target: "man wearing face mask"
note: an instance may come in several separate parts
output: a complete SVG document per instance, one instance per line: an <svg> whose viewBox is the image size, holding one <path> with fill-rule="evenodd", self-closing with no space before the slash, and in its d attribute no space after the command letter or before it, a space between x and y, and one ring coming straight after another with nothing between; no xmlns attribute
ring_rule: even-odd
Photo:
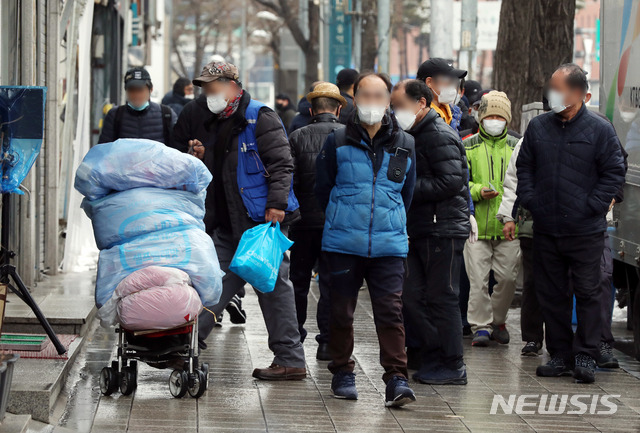
<svg viewBox="0 0 640 433"><path fill-rule="evenodd" d="M460 80L467 76L467 71L461 70L454 68L452 62L441 58L431 58L420 65L417 72L417 79L425 82L431 90L433 94L433 99L431 106L447 124L452 125L453 117L453 107L457 102L456 100L459 95ZM457 125L453 125L454 128L457 132Z"/></svg>
<svg viewBox="0 0 640 433"><path fill-rule="evenodd" d="M478 223L478 242L474 244L466 244L464 254L465 266L470 280L470 291L467 317L473 333L472 346L480 347L487 346L491 338L501 344L509 344L510 337L505 325L508 311L515 292L520 254L519 240L509 241L504 239L502 223L495 218L502 198L505 175L512 152L518 140L507 133L507 125L511 119L511 104L505 93L493 90L482 97L478 110L479 132L464 140L469 165L471 194L474 201L476 219ZM492 295L489 295L489 279L492 269L496 282Z"/></svg>
<svg viewBox="0 0 640 433"><path fill-rule="evenodd" d="M293 163L290 148L283 125L275 112L260 102L252 100L248 92L242 88L237 67L227 62L211 62L204 67L200 76L193 80L194 85L202 87L203 94L184 108L175 127L176 147L201 158L215 179L207 189L205 222L206 230L213 238L221 268L225 273L220 301L217 305L209 305L199 318L200 347L206 347L204 340L212 330L214 323L235 295L243 289L245 282L228 269L241 237L246 230L263 222L280 222L282 231L286 234L288 225L299 218L298 203L292 191ZM267 368L254 370L253 377L265 380L300 380L306 377L305 361L297 322L293 288L289 278L289 257L285 255L280 268L274 291L268 294L256 291L269 336L268 343L275 356L272 365Z"/></svg>
<svg viewBox="0 0 640 433"><path fill-rule="evenodd" d="M150 101L150 97L153 87L149 73L145 68L137 67L129 70L125 75L124 81L127 103L111 109L106 115L98 143L105 143L114 141L120 138L137 138L155 140L172 147L173 137L173 129L177 117L171 108L165 105L160 105Z"/></svg>
<svg viewBox="0 0 640 433"><path fill-rule="evenodd" d="M180 77L175 82L172 90L165 94L162 100L162 104L167 105L179 116L184 106L194 99L194 87L192 83L188 78Z"/></svg>
<svg viewBox="0 0 640 433"><path fill-rule="evenodd" d="M596 359L600 358L599 347L602 331L600 268L606 228L606 214L624 182L625 174L624 160L619 140L610 122L589 111L584 103L588 90L588 81L585 72L576 64L564 64L557 69L550 80L548 99L552 112L539 115L531 121L526 131L517 161L517 193L520 204L534 215L533 260L535 276L535 289L545 322L545 343L551 358L547 364L538 366L536 375L553 377L571 375L579 382L591 383L595 381ZM576 301L577 328L574 335L571 325L572 300L568 284L569 269Z"/></svg>
<svg viewBox="0 0 640 433"><path fill-rule="evenodd" d="M408 258L408 276L404 284L403 301L409 330L420 330L411 335L419 339L421 356L419 370L412 378L424 384L467 384L467 377L463 357L461 318L458 302L459 285L464 245L470 234L470 216L468 204L468 174L465 150L459 137L430 106L432 94L424 82L417 80L407 80L396 84L391 99L394 112L400 126L415 138L417 179L407 225L410 242Z"/></svg>
<svg viewBox="0 0 640 433"><path fill-rule="evenodd" d="M355 362L351 357L353 349L353 320L359 289L365 279L370 293L374 319L380 347L380 361L385 370L383 379L386 384L385 406L400 406L415 401L415 396L407 382L407 359L404 347L405 336L402 315L402 289L405 272L404 262L408 252L408 241L406 229L406 214L412 199L416 173L413 138L399 128L393 116L389 113L391 82L385 74L366 73L359 76L354 83L354 100L357 112L353 122L329 135L317 160L316 196L326 216L321 248L326 254L330 277L331 305L329 348L332 360L328 369L334 374L330 389L337 398L358 399L354 370Z"/></svg>

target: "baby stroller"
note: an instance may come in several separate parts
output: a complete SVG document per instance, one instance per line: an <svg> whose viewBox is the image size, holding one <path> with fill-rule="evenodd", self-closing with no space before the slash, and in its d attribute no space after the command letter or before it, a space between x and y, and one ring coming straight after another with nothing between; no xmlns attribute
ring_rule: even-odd
<svg viewBox="0 0 640 433"><path fill-rule="evenodd" d="M119 326L115 329L118 336L117 360L112 361L111 365L102 369L100 377L100 388L103 395L111 395L119 389L123 395L129 395L137 388L137 361L142 361L153 367L162 369L174 368L169 378L169 391L174 398L182 398L188 392L191 397L198 398L203 395L208 386L209 368L207 363L198 364L198 327L196 319L181 326L167 330L129 331Z"/></svg>

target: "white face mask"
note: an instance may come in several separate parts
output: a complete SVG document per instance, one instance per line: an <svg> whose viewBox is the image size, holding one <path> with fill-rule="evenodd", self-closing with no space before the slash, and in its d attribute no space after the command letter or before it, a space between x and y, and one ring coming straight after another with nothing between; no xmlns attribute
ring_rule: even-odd
<svg viewBox="0 0 640 433"><path fill-rule="evenodd" d="M460 101L462 96L458 93L456 91L456 96L454 101L454 105L458 105L458 104Z"/></svg>
<svg viewBox="0 0 640 433"><path fill-rule="evenodd" d="M190 100L194 99L194 94L185 94L185 96L183 96L187 99L191 99Z"/></svg>
<svg viewBox="0 0 640 433"><path fill-rule="evenodd" d="M417 114L410 110L396 110L394 113L398 123L400 127L404 130L409 130L414 124L416 120Z"/></svg>
<svg viewBox="0 0 640 433"><path fill-rule="evenodd" d="M219 114L225 109L227 105L227 101L225 97L224 93L213 95L207 95L207 105L210 111L215 114Z"/></svg>
<svg viewBox="0 0 640 433"><path fill-rule="evenodd" d="M442 88L439 94L434 91L438 97L438 103L445 105L453 103L458 95L457 88L454 86L448 86L443 88Z"/></svg>
<svg viewBox="0 0 640 433"><path fill-rule="evenodd" d="M471 109L471 114L472 118L477 122L475 123L479 123L478 116L478 110L476 109Z"/></svg>
<svg viewBox="0 0 640 433"><path fill-rule="evenodd" d="M358 112L358 116L360 121L368 125L373 125L379 123L383 118L386 110L386 106L382 105L357 105Z"/></svg>
<svg viewBox="0 0 640 433"><path fill-rule="evenodd" d="M506 125L506 120L490 119L483 119L482 123L484 131L488 134L495 137L500 136L504 132Z"/></svg>
<svg viewBox="0 0 640 433"><path fill-rule="evenodd" d="M560 113L566 110L569 106L564 105L564 95L557 91L553 90L549 90L548 95L548 99L549 105L551 109L554 113Z"/></svg>

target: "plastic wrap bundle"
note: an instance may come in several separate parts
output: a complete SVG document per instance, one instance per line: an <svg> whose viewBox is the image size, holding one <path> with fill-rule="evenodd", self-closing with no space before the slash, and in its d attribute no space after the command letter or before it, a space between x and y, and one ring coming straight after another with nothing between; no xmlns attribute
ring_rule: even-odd
<svg viewBox="0 0 640 433"><path fill-rule="evenodd" d="M140 306L121 302L121 312L131 326L137 308L158 313L159 303L165 302L168 308L174 307L176 299L185 299L190 292L184 286L194 289L202 305L212 305L218 302L222 288L222 273L212 239L205 233L203 221L206 189L211 180L211 174L200 160L150 140L122 139L115 142L97 145L88 152L76 173L75 188L85 196L82 207L92 220L96 241L100 249L95 297L99 316L104 327L115 324L119 300L123 297L115 293L119 284L134 272L137 279L142 281L140 271L158 265L166 275L168 269L184 272L183 281L174 283L182 289L168 289L172 284L149 281L137 292L126 297L133 301L140 301ZM162 317L154 317L155 322L137 323L132 326L157 327ZM187 307L193 310L193 298ZM184 281L184 274L189 282Z"/></svg>
<svg viewBox="0 0 640 433"><path fill-rule="evenodd" d="M124 191L135 188L148 187L183 190L198 194L204 191L211 181L212 177L204 164L197 158L151 140L139 139L119 139L114 142L99 144L91 148L77 169L74 187L89 200L99 199L114 191Z"/></svg>
<svg viewBox="0 0 640 433"><path fill-rule="evenodd" d="M98 314L103 323L111 323L115 313L113 304L105 305L113 296L117 285L131 273L150 266L163 266L177 268L188 274L195 289L204 305L213 305L218 302L222 288L222 274L212 240L203 230L191 227L185 228L169 229L142 235L100 252L96 285L96 303L99 309Z"/></svg>
<svg viewBox="0 0 640 433"><path fill-rule="evenodd" d="M204 207L205 193L196 194L184 191L170 190L165 190L157 188L136 188L131 190L110 194L98 200L89 200L85 198L82 203L82 207L87 215L92 221L97 246L102 250L114 246L134 237L160 230L189 226L193 226L204 230Z"/></svg>
<svg viewBox="0 0 640 433"><path fill-rule="evenodd" d="M190 277L184 272L174 268L151 266L132 273L119 283L116 288L114 297L108 302L116 302L117 320L125 329L133 331L152 329L161 330L180 326L194 319L202 309L202 304L194 288L190 286Z"/></svg>

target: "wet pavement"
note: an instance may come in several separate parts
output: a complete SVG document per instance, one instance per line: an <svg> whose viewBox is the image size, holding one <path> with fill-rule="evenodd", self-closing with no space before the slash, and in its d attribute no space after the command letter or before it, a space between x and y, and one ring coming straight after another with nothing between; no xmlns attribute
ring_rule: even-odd
<svg viewBox="0 0 640 433"><path fill-rule="evenodd" d="M325 362L315 361L316 343L312 337L317 330L313 321L314 302L310 302L308 331L310 336L305 345L308 367L308 379L297 382L265 382L251 378L252 369L269 365L273 357L267 346L267 335L255 295L249 292L244 304L248 317L247 325L231 325L225 316L224 326L215 330L208 340L209 348L200 358L210 365L210 385L204 396L197 400L191 398L175 399L170 395L168 385L169 370L156 370L140 364L137 391L131 396L114 395L107 397L100 396L98 380L100 370L110 362L115 353L116 333L98 327L88 340L71 373L61 409L60 425L77 432L217 432L463 432L640 432L640 376L637 362L619 352L628 370L635 371L635 376L622 369L597 372L596 384L575 384L571 378L536 378L535 367L544 359L520 357L519 310L511 310L508 323L512 339L511 345L471 348L469 340L465 340L465 358L470 382L465 386L444 386L412 385L419 401L404 408L392 410L384 407L384 386L370 304L366 292L361 290L355 325L358 402L333 399L329 390L331 377ZM559 414L540 414L539 402L542 397L552 399L556 394L559 402L567 398L566 409ZM495 404L495 414L491 414L495 395L514 403L512 412L506 405ZM598 414L599 411L610 411L611 402L616 409L614 414ZM312 284L312 296L317 298L317 286Z"/></svg>

